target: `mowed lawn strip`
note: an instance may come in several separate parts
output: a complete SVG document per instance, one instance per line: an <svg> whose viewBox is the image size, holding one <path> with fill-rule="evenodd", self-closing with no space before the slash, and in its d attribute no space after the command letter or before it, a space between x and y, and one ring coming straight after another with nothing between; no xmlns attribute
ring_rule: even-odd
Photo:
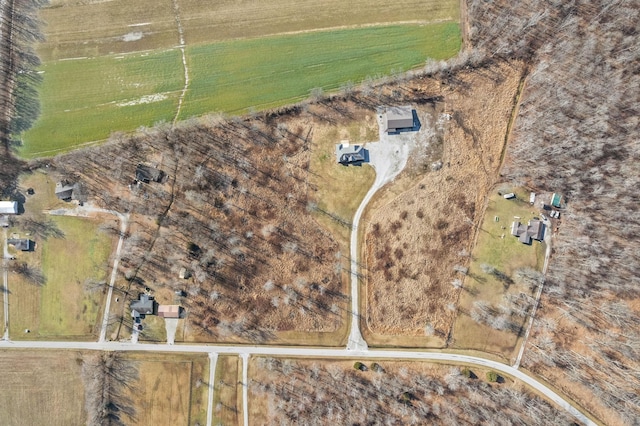
<svg viewBox="0 0 640 426"><path fill-rule="evenodd" d="M74 351L27 351L6 349L0 352L0 369L2 373L2 385L0 389L0 417L2 425L41 425L58 426L79 425L87 423L84 408L84 385L81 378L81 354Z"/></svg>
<svg viewBox="0 0 640 426"><path fill-rule="evenodd" d="M506 200L495 191L491 194L483 222L479 231L477 243L473 251L468 275L464 281L464 290L460 297L460 311L454 327L454 347L499 353L506 357L511 356L519 337L512 333L496 330L486 325L479 324L472 319L469 314L473 309L473 302L482 300L497 306L501 303L507 291L502 283L494 276L483 271L481 265L486 263L515 280L514 274L518 269L527 267L542 271L546 247L543 242L533 241L531 246L523 244L515 237L511 235L511 225L515 216L520 216L520 222L525 224L536 215L534 207L528 204L528 192L517 190L518 199ZM548 228L544 232L551 232ZM496 223L495 216L499 218Z"/></svg>
<svg viewBox="0 0 640 426"><path fill-rule="evenodd" d="M192 79L181 113L181 120L212 111L236 113L247 112L250 108L265 109L301 100L309 96L310 90L317 87L328 91L337 89L347 81L360 82L366 78L389 74L392 70L403 71L421 65L427 58L444 59L455 55L461 44L459 23L445 22L423 25L399 25L351 29L230 41L188 48L190 74Z"/></svg>
<svg viewBox="0 0 640 426"><path fill-rule="evenodd" d="M41 293L39 335L47 337L59 337L88 338L95 335L99 321L98 315L101 310L104 297L101 292L85 293L85 283L87 279L100 280L107 280L109 267L108 263L114 240L107 234L99 230L96 223L87 219L71 217L51 217L64 234L64 238L50 238L46 241L40 242L39 246L42 251L42 268L47 281L40 289Z"/></svg>
<svg viewBox="0 0 640 426"><path fill-rule="evenodd" d="M183 69L180 53L177 49L159 52L120 56L109 56L91 59L80 59L45 63L42 67L44 81L40 88L41 115L32 128L22 135L23 145L20 150L21 156L30 158L45 154L54 155L83 143L104 140L114 131L130 131L142 125L150 126L161 120L171 121L175 114L179 93L184 84Z"/></svg>

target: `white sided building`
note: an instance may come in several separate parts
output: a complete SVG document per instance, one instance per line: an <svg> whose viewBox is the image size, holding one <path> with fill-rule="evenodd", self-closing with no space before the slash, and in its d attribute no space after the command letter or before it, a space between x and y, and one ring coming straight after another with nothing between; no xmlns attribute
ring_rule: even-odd
<svg viewBox="0 0 640 426"><path fill-rule="evenodd" d="M0 215L13 215L18 214L18 203L15 201L0 201Z"/></svg>

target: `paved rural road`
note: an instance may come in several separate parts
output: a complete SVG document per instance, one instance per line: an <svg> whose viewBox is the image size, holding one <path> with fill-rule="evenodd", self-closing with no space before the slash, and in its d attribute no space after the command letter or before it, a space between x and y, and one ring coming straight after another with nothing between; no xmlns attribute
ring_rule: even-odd
<svg viewBox="0 0 640 426"><path fill-rule="evenodd" d="M369 163L374 169L376 173L375 181L363 199L353 218L350 243L350 270L352 313L351 327L347 346L348 350L367 350L367 344L361 334L359 307L359 274L358 229L360 220L365 208L377 191L390 182L402 171L406 164L411 150L414 145L414 138L412 133L405 133L398 135L388 135L380 130L380 141L368 143L364 146L369 152ZM380 116L378 114L379 128L384 129Z"/></svg>
<svg viewBox="0 0 640 426"><path fill-rule="evenodd" d="M103 350L180 353L233 354L241 356L246 364L248 357L253 355L322 358L350 358L437 361L474 365L487 368L522 381L568 412L581 422L590 426L596 424L559 395L549 388L532 377L510 366L498 362L477 357L457 354L398 350L374 350L358 351L343 349L257 346L189 345L145 344L137 344L114 342L74 342L52 341L0 341L0 349L16 348L29 349ZM243 372L243 409L246 417L247 409L246 404L248 393L248 379L246 368Z"/></svg>

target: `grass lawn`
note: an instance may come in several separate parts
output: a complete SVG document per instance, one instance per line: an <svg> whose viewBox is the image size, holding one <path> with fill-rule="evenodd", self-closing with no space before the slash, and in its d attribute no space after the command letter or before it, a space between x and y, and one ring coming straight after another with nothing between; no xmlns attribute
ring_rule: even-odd
<svg viewBox="0 0 640 426"><path fill-rule="evenodd" d="M85 219L70 217L54 217L54 221L65 234L64 240L51 238L42 244L42 259L43 271L47 279L47 284L42 287L42 301L40 309L40 334L45 335L74 336L90 336L94 334L98 323L103 300L102 294L89 295L84 292L84 282L88 279L107 280L108 263L113 243L112 238L105 233L98 231L96 223Z"/></svg>
<svg viewBox="0 0 640 426"><path fill-rule="evenodd" d="M0 368L2 372L2 385L0 389L0 417L2 425L10 426L31 425L42 425L59 426L78 425L86 423L84 407L84 387L81 377L81 355L74 351L64 351L12 350L6 349L0 352Z"/></svg>
<svg viewBox="0 0 640 426"><path fill-rule="evenodd" d="M207 386L203 384L208 378L208 359L206 355L148 354L128 354L127 357L137 362L139 378L131 397L136 413L137 425L181 425L194 424L198 422L202 424L206 423L207 398Z"/></svg>
<svg viewBox="0 0 640 426"><path fill-rule="evenodd" d="M216 367L214 389L214 399L213 404L214 408L213 417L214 424L233 425L238 425L242 417L241 395L242 389L238 384L242 379L241 360L238 356L228 355L218 356Z"/></svg>
<svg viewBox="0 0 640 426"><path fill-rule="evenodd" d="M516 269L527 267L542 270L546 246L543 242L533 241L531 246L520 243L517 238L511 235L511 226L514 216L519 216L522 224L535 216L539 216L539 212L528 204L529 193L523 190L514 191L517 195L517 200L506 200L494 190L490 196L484 219L479 232L477 242L472 254L472 261L469 268L469 273L464 282L464 290L460 297L459 313L454 326L454 347L464 349L474 349L501 354L508 358L516 347L518 337L512 333L495 330L487 326L476 323L468 314L473 308L473 303L478 300L483 300L495 305L499 305L507 291L515 291L515 288L507 290L503 284L492 275L484 272L480 265L489 264L513 279ZM497 215L498 221L494 221Z"/></svg>
<svg viewBox="0 0 640 426"><path fill-rule="evenodd" d="M311 89L318 87L331 92L347 81L360 82L368 76L375 77L416 67L429 58L440 59L449 58L458 52L461 42L459 23L439 22L430 24L380 26L226 41L203 45L191 45L187 49L190 83L180 115L181 119L213 112L242 113L252 109L258 110L278 106L308 98ZM45 62L42 68L44 80L40 89L41 115L32 128L21 135L23 144L19 152L22 157L29 158L55 155L83 144L103 141L114 131L127 132L162 121L171 121L176 113L178 98L184 82L180 51L176 49L160 51Z"/></svg>
<svg viewBox="0 0 640 426"><path fill-rule="evenodd" d="M258 110L279 106L307 98L312 88L318 87L328 91L336 90L347 81L359 82L367 77L389 74L392 70L403 71L424 63L427 58L442 59L454 56L459 50L461 41L459 23L446 22L424 25L398 25L341 30L228 41L188 48L189 66L193 80L187 93L181 114L182 119L212 111L242 113L253 107Z"/></svg>
<svg viewBox="0 0 640 426"><path fill-rule="evenodd" d="M317 188L312 198L317 204L318 210L316 216L319 222L329 229L333 235L340 237L343 250L347 250L344 254L347 255L351 228L340 223L341 220L351 224L355 212L375 179L375 172L372 167L365 165L360 167L352 166L346 167L336 163L335 150L335 145L346 138L352 143L363 143L367 141L376 141L378 137L378 130L375 118L372 114L369 119L354 122L344 128L330 127L315 130L311 147L312 151L310 165L310 183Z"/></svg>
<svg viewBox="0 0 640 426"><path fill-rule="evenodd" d="M184 84L180 50L168 50L150 53L48 62L42 66L44 80L40 89L41 115L32 128L22 135L23 145L20 150L20 155L29 158L45 155L55 155L83 143L104 140L114 131L131 131L142 125L149 126L161 120L171 121L175 114L179 93Z"/></svg>

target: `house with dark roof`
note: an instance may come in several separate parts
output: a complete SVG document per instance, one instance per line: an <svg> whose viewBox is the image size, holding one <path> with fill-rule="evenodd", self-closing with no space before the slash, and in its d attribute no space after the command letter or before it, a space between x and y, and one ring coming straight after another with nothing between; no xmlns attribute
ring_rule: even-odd
<svg viewBox="0 0 640 426"><path fill-rule="evenodd" d="M60 182L56 183L55 194L57 198L63 201L71 201L73 198L73 193L77 188L77 184L70 184L64 180Z"/></svg>
<svg viewBox="0 0 640 426"><path fill-rule="evenodd" d="M140 294L138 300L132 301L130 306L131 310L131 316L134 318L144 318L145 315L154 315L156 306L155 300L152 296L145 294Z"/></svg>
<svg viewBox="0 0 640 426"><path fill-rule="evenodd" d="M14 246L17 250L26 251L24 252L33 251L35 248L35 242L28 239L17 239L11 238L13 239L7 239L7 244L10 245Z"/></svg>
<svg viewBox="0 0 640 426"><path fill-rule="evenodd" d="M527 225L522 224L518 221L513 221L511 231L512 236L518 237L519 241L525 244L531 244L533 240L542 241L544 237L544 233L545 227L541 220L535 219L531 219Z"/></svg>
<svg viewBox="0 0 640 426"><path fill-rule="evenodd" d="M336 144L336 159L338 163L346 166L351 165L361 165L368 161L368 153L366 149L359 145L352 145L342 142L344 143Z"/></svg>
<svg viewBox="0 0 640 426"><path fill-rule="evenodd" d="M6 215L11 214L11 215L18 214L18 203L15 201L0 201L0 214Z"/></svg>
<svg viewBox="0 0 640 426"><path fill-rule="evenodd" d="M402 130L409 130L414 128L414 117L413 108L410 106L399 106L387 108L382 118L384 132L391 133L396 133Z"/></svg>
<svg viewBox="0 0 640 426"><path fill-rule="evenodd" d="M145 183L156 182L161 182L164 176L164 172L157 168L141 164L138 164L136 169L135 178L136 181Z"/></svg>

